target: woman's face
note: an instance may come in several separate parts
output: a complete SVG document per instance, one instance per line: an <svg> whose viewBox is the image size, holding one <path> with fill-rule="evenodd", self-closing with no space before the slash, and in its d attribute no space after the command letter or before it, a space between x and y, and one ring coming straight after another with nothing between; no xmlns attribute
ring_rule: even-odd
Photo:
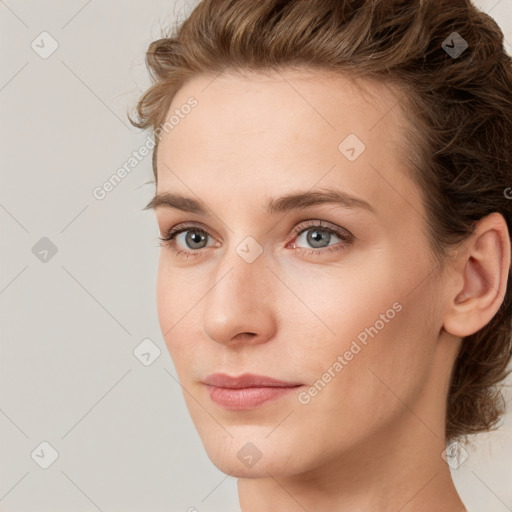
<svg viewBox="0 0 512 512"><path fill-rule="evenodd" d="M239 477L300 474L332 462L395 450L399 433L413 432L427 441L441 438L448 378L457 346L441 342L443 297L425 235L426 217L417 186L411 181L398 145L406 130L399 97L380 84L365 82L364 92L350 80L292 70L271 75L251 74L244 78L229 73L216 77L197 77L178 90L167 117L178 109L179 122L162 138L158 152L158 194L182 195L190 201L173 202L169 196L155 209L162 238L173 227L184 229L169 245L162 245L158 272L157 301L161 328L183 389L187 407L212 462L224 472ZM284 389L233 391L210 388L203 381L216 372L236 377L249 372L299 386ZM322 193L331 202L313 202L314 193ZM181 108L192 96L198 102L194 108ZM303 199L286 201L279 198L298 193ZM191 208L197 201L207 213Z"/></svg>

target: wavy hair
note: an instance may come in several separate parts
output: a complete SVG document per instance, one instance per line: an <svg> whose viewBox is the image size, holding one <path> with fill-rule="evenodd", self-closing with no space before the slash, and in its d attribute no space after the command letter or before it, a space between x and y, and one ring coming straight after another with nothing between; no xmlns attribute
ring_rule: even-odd
<svg viewBox="0 0 512 512"><path fill-rule="evenodd" d="M188 79L203 73L218 74L225 70L276 70L297 66L335 72L391 84L403 93L403 101L413 130L407 142L411 174L421 191L428 218L426 229L437 262L444 264L449 259L448 255L472 233L476 221L493 212L503 214L511 236L512 200L506 198L507 184L512 186L512 59L505 51L503 34L494 20L465 0L202 0L184 22L163 37L151 43L146 54L146 62L152 78L152 85L140 98L136 108L137 120L130 119L136 127L155 129L162 124L175 94ZM507 368L512 352L511 332L512 306L509 268L509 282L500 309L490 322L473 335L464 338L452 372L446 407L446 439L453 440L471 434L496 428L506 405L499 385L509 372ZM157 139L153 155L153 169L156 181L156 158L158 143Z"/></svg>

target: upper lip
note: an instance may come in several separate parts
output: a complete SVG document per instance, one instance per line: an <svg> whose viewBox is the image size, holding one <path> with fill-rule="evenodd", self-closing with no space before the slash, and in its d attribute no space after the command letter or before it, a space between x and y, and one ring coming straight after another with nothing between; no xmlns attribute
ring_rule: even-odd
<svg viewBox="0 0 512 512"><path fill-rule="evenodd" d="M237 377L233 377L222 373L215 373L207 376L202 382L215 387L237 389L253 387L294 387L302 385L301 383L283 381L265 376L247 373L241 375Z"/></svg>

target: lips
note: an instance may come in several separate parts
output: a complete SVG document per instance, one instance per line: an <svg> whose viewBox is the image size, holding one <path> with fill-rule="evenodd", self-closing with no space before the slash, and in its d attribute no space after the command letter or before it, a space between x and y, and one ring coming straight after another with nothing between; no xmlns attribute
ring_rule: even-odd
<svg viewBox="0 0 512 512"><path fill-rule="evenodd" d="M252 409L270 401L289 395L291 391L303 385L301 383L284 381L264 376L249 374L244 374L238 377L233 377L220 373L210 375L203 380L203 384L207 387L211 400L225 409L230 410L243 410Z"/></svg>
<svg viewBox="0 0 512 512"><path fill-rule="evenodd" d="M217 387L235 389L261 387L294 387L301 386L302 383L282 381L264 376L247 373L237 377L233 377L220 373L216 373L208 376L203 380L203 383L209 385Z"/></svg>

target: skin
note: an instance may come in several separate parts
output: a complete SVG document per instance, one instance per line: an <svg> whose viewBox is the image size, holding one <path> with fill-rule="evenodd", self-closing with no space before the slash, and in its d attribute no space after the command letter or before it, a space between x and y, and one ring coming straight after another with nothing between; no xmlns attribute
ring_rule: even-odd
<svg viewBox="0 0 512 512"><path fill-rule="evenodd" d="M158 272L157 296L160 325L184 393L185 401L211 462L225 473L237 477L242 512L319 510L433 512L465 510L441 454L445 448L445 407L450 373L462 338L479 330L495 315L503 299L510 262L510 242L503 217L495 213L481 220L474 234L458 250L443 279L428 246L421 192L409 176L399 143L410 128L393 89L382 84L316 73L301 68L277 73L237 75L230 71L216 77L199 75L182 87L173 99L169 114L194 95L199 104L159 142L157 193L172 192L203 201L211 213L210 217L166 207L155 208L160 234L184 222L195 222L209 234L200 249L186 244L186 231L175 238L177 249L197 253L187 258L162 243ZM300 402L296 391L251 410L228 411L212 401L201 379L216 371L235 376L248 372L305 384L299 391L307 391L351 346L352 342L398 303L402 308L347 363L306 405ZM369 202L374 211L330 203L284 213L268 214L263 207L267 199L299 190L338 189ZM292 230L306 221L320 221L349 231L355 239L350 244L324 231L323 245L312 245L308 238L318 227L294 236ZM337 147L352 132L367 146L357 159L350 162ZM263 252L250 264L235 249L250 235ZM257 447L262 457L250 468L236 455L247 442ZM327 253L325 246L341 249ZM315 255L306 252L319 247Z"/></svg>

